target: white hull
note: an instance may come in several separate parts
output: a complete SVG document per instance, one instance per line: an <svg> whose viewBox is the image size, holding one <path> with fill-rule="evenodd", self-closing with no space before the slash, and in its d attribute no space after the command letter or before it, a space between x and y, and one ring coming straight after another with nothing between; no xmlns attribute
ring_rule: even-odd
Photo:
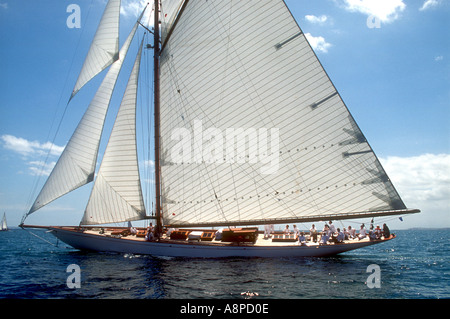
<svg viewBox="0 0 450 319"><path fill-rule="evenodd" d="M269 257L273 258L282 257L314 257L329 256L383 242L388 240L369 241L369 240L354 241L342 244L335 244L323 245L313 244L304 246L300 246L295 244L274 246L270 245L233 245L229 244L220 245L208 243L179 243L166 241L162 242L151 242L140 240L136 240L110 237L65 229L57 227L51 228L54 236L75 249L102 252L126 253L159 256L178 257L209 258L236 257Z"/></svg>

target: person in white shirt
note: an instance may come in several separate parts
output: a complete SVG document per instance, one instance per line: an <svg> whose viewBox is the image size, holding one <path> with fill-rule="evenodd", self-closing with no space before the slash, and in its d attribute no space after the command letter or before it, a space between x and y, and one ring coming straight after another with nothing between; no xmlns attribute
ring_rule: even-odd
<svg viewBox="0 0 450 319"><path fill-rule="evenodd" d="M289 233L290 235L289 225L286 225L286 228L284 230L284 234L288 235Z"/></svg>
<svg viewBox="0 0 450 319"><path fill-rule="evenodd" d="M364 225L363 223L360 227L359 236L358 234L358 239L360 240L366 237L367 235L366 230Z"/></svg>
<svg viewBox="0 0 450 319"><path fill-rule="evenodd" d="M331 232L331 233L335 233L336 232L336 228L335 227L332 223L332 221L329 221L329 228Z"/></svg>
<svg viewBox="0 0 450 319"><path fill-rule="evenodd" d="M356 229L351 227L352 226L348 226L348 228L349 238L352 239L356 238Z"/></svg>
<svg viewBox="0 0 450 319"><path fill-rule="evenodd" d="M298 235L297 236L301 233L300 232L296 225L293 226L293 231L294 235Z"/></svg>
<svg viewBox="0 0 450 319"><path fill-rule="evenodd" d="M264 228L264 239L266 239L270 238L270 225L265 225Z"/></svg>
<svg viewBox="0 0 450 319"><path fill-rule="evenodd" d="M345 228L344 226L342 231L344 235L344 240L348 240L350 236L350 235L346 227Z"/></svg>

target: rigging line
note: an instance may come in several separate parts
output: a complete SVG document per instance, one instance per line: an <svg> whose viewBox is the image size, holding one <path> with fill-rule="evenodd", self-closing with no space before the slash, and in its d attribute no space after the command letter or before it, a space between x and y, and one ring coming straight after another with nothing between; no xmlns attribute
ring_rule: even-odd
<svg viewBox="0 0 450 319"><path fill-rule="evenodd" d="M20 228L25 231L31 235L34 236L39 239L55 247L60 247L58 246L58 242L57 240L57 244L55 244L36 234L35 234L27 229L23 227ZM48 231L50 232L53 230Z"/></svg>
<svg viewBox="0 0 450 319"><path fill-rule="evenodd" d="M154 59L146 50L145 55L145 66L144 64L145 71L144 73L147 85L146 87L150 86L150 90L146 90L146 98L145 105L148 106L144 109L147 111L146 116L147 126L147 130L146 134L147 138L146 148L147 152L146 156L147 160L145 167L146 167L146 172L145 176L147 177L146 190L146 197L147 205L150 206L151 200L156 190L152 189L154 184L150 182L154 176L154 170L151 164L151 159L152 149L155 149L153 144L154 140L151 135L153 124L153 117L152 115L154 111L153 99L154 85L153 76L153 72L149 72L150 68L150 64L149 59ZM150 209L151 213L153 214L153 208ZM153 160L153 166L155 163Z"/></svg>
<svg viewBox="0 0 450 319"><path fill-rule="evenodd" d="M142 175L148 178L148 171L149 171L146 159L147 154L146 151L146 145L148 145L148 135L145 133L147 132L145 128L149 125L148 120L147 103L149 94L147 89L148 82L147 55L148 50L143 50L142 54L140 70L139 74L138 87L138 96L136 101L137 105L136 106L140 105L139 109L140 115L140 130L141 132L139 140L137 135L136 137L137 141L137 148L139 148L142 157L144 162ZM144 203L148 203L148 187L141 182L141 188L143 188L143 197ZM141 166L139 166L139 179L141 176ZM148 40L148 33L144 33L144 37ZM136 114L136 123L137 121L137 112ZM137 132L137 126L136 129Z"/></svg>
<svg viewBox="0 0 450 319"><path fill-rule="evenodd" d="M142 104L141 109L142 131L142 151L144 158L144 175L147 181L144 185L145 185L145 201L149 206L150 192L150 182L149 184L152 169L150 169L150 145L151 114L150 110L152 109L150 99L150 94L151 90L143 89L149 86L153 89L153 84L151 84L149 74L152 73L147 71L149 70L148 57L149 57L148 50L144 50L143 64L144 72L142 72L142 76L145 80L145 86L141 84L140 94L144 96L141 101ZM148 40L148 34L147 37Z"/></svg>

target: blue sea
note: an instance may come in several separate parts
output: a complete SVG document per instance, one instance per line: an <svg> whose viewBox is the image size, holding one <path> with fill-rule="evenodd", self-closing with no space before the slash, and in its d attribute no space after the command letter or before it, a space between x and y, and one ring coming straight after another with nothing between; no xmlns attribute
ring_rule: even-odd
<svg viewBox="0 0 450 319"><path fill-rule="evenodd" d="M57 247L45 242L22 229L14 229L0 233L0 299L193 299L261 300L278 299L450 299L450 229L420 229L395 231L397 238L388 242L329 258L283 258L279 259L251 258L204 259L160 258L136 255L81 252L73 249L60 242ZM32 231L55 245L58 240L43 230ZM78 274L69 269L69 265L75 265L80 268ZM79 287L68 287L77 281ZM79 274L78 281L70 276ZM377 287L375 277L379 279Z"/></svg>

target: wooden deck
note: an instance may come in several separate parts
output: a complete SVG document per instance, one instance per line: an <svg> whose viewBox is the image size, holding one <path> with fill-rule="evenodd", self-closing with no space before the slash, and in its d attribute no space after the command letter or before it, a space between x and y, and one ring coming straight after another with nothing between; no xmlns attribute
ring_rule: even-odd
<svg viewBox="0 0 450 319"><path fill-rule="evenodd" d="M174 239L164 233L160 242L183 244L183 243L188 244L220 246L248 246L265 247L298 246L299 244L297 237L292 234L290 235L285 235L281 233L274 233L268 238L264 238L264 236L261 232L257 232L256 239L255 241L225 241L216 239L211 233L215 234L215 230L181 230L178 232L187 232L186 237L173 236L177 238ZM99 235L107 237L111 237L120 238L124 240L139 241L146 241L145 235L147 230L143 229L138 229L138 234L131 234L127 228L91 228L83 230L84 233L95 235ZM322 236L318 235L318 241L314 242L310 240L309 235L305 236L307 240L303 245L310 246L319 246L321 237ZM368 237L361 240L355 239L346 240L338 244L339 245L358 242L363 242L370 241ZM200 236L189 237L189 233L196 233ZM206 240L202 238L202 234L206 234ZM336 245L333 243L329 243L326 245ZM68 227L63 228L68 229Z"/></svg>

